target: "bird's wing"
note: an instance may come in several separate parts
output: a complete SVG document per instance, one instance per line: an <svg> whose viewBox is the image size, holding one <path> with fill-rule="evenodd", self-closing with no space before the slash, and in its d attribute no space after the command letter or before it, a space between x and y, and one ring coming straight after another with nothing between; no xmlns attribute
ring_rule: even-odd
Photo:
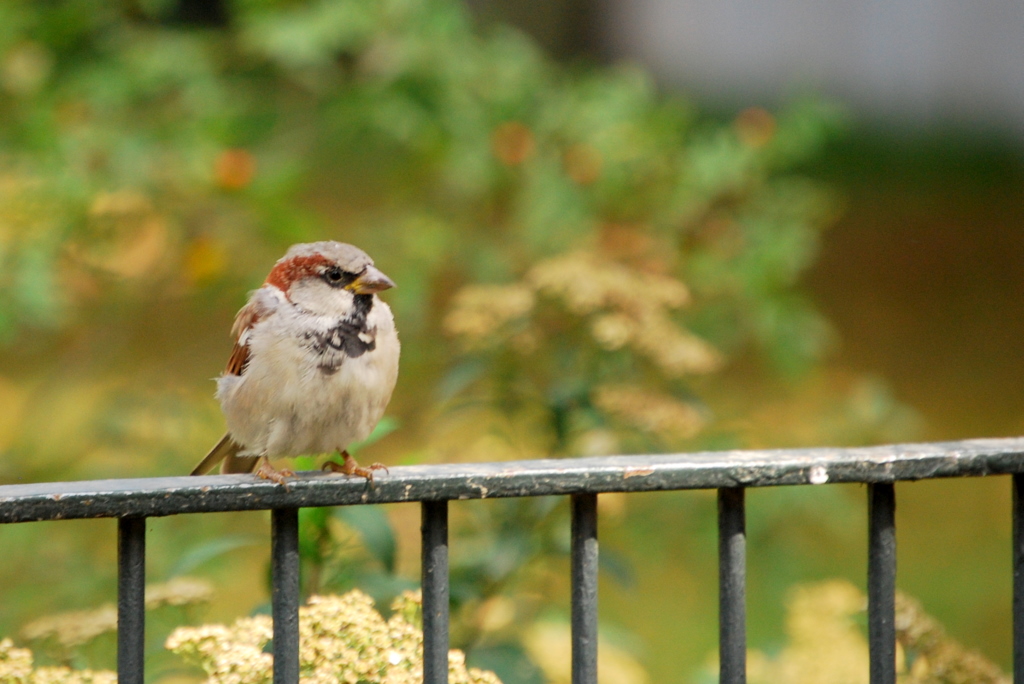
<svg viewBox="0 0 1024 684"><path fill-rule="evenodd" d="M274 307L266 302L266 298L260 296L260 290L253 294L248 303L240 309L233 324L231 334L236 340L224 374L241 376L245 370L250 356L249 343L249 332L258 321L266 318L274 313ZM233 440L229 434L225 434L222 438L189 474L200 475L208 472L221 461L221 473L245 473L253 471L258 461L258 457L238 456L243 447Z"/></svg>
<svg viewBox="0 0 1024 684"><path fill-rule="evenodd" d="M225 374L241 376L245 371L250 357L249 340L249 332L256 323L266 318L274 313L274 308L270 308L257 291L246 305L239 310L234 321L231 332L235 342L225 370Z"/></svg>

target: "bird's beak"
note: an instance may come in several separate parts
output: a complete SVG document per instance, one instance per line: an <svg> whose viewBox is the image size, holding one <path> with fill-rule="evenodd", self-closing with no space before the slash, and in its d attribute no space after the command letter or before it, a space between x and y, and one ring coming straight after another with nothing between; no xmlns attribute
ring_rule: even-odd
<svg viewBox="0 0 1024 684"><path fill-rule="evenodd" d="M395 283L382 272L373 266L367 266L363 273L358 276L353 282L346 286L347 289L359 295L373 294L387 289L395 287Z"/></svg>

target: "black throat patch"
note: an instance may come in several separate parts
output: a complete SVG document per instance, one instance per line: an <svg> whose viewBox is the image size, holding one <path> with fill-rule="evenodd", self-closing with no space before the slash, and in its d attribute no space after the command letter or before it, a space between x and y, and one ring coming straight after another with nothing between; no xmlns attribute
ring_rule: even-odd
<svg viewBox="0 0 1024 684"><path fill-rule="evenodd" d="M318 367L320 371L327 375L332 375L339 369L346 358L358 358L367 352L375 350L375 328L368 327L366 319L373 305L373 295L355 295L355 309L352 314L340 320L330 328L319 332L306 332L303 337L309 341L309 347L320 356Z"/></svg>

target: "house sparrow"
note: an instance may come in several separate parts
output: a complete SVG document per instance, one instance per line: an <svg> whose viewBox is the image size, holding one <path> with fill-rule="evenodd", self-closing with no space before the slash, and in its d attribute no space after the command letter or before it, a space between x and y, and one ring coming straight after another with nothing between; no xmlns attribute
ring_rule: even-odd
<svg viewBox="0 0 1024 684"><path fill-rule="evenodd" d="M373 480L373 470L385 466L360 467L345 449L349 444L366 439L385 411L397 379L400 347L391 310L376 294L395 285L363 251L349 244L327 241L292 246L273 268L262 287L252 293L247 304L237 314L232 331L235 344L226 369L217 381L217 396L226 417L228 432L190 474L201 475L221 461L221 473L256 473L259 477L281 483L293 472L273 468L270 458L339 451L343 463L328 462L324 468Z"/></svg>

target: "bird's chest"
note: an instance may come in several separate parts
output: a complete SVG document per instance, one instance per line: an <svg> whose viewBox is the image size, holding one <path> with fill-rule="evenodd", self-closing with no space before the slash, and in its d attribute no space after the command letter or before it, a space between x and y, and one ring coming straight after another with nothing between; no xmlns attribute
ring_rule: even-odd
<svg viewBox="0 0 1024 684"><path fill-rule="evenodd" d="M358 385L363 367L371 364L377 346L376 329L361 322L355 323L349 320L327 320L319 319L298 324L269 326L264 330L255 331L252 342L252 357L247 374L261 376L261 382L273 383L290 403L292 393L313 394L325 392L335 395L350 390L353 383Z"/></svg>
<svg viewBox="0 0 1024 684"><path fill-rule="evenodd" d="M247 372L245 393L262 395L264 424L261 428L268 453L288 454L321 452L343 447L354 439L362 439L378 418L382 397L378 396L383 376L378 365L377 340L370 329L353 330L351 325L334 322L287 333L259 336L253 340L253 355Z"/></svg>
<svg viewBox="0 0 1024 684"><path fill-rule="evenodd" d="M348 363L376 350L376 329L368 325L363 321L339 320L328 326L315 328L304 331L299 342L306 351L310 361L315 363L317 372L327 376L333 375Z"/></svg>

